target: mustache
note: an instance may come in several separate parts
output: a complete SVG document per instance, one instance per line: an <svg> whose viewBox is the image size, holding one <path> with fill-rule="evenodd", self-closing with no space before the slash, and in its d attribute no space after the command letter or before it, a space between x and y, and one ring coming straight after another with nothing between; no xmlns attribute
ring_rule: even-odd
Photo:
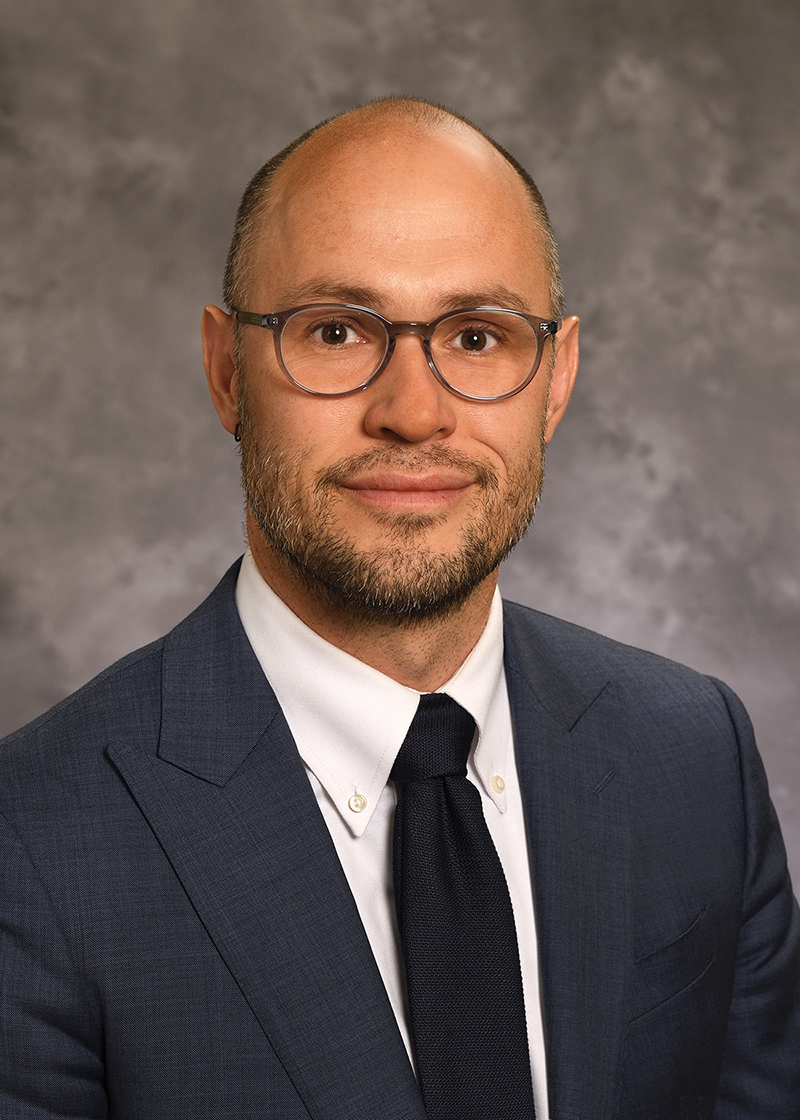
<svg viewBox="0 0 800 1120"><path fill-rule="evenodd" d="M314 488L318 492L347 484L350 479L371 470L383 468L394 469L410 474L423 474L434 468L450 468L468 477L478 485L489 491L496 491L499 487L497 475L493 468L485 462L448 448L439 446L426 449L407 450L396 447L374 448L346 458L318 473Z"/></svg>

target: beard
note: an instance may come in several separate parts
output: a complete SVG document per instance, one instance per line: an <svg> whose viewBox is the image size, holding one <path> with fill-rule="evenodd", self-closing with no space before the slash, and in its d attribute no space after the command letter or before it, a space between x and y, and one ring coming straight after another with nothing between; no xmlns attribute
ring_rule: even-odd
<svg viewBox="0 0 800 1120"><path fill-rule="evenodd" d="M538 504L544 472L545 441L543 423L528 462L507 480L504 493L492 466L438 444L421 450L389 444L343 459L332 467L317 473L311 484L301 481L302 454L289 454L257 434L243 383L239 402L242 482L249 511L264 538L298 582L336 612L350 619L408 625L444 617L456 611L523 538ZM475 515L464 523L457 546L444 554L429 547L427 532L447 520L446 514L375 511L370 515L383 531L383 544L367 547L347 534L337 516L338 488L362 472L385 468L419 473L447 466L467 475L477 486Z"/></svg>

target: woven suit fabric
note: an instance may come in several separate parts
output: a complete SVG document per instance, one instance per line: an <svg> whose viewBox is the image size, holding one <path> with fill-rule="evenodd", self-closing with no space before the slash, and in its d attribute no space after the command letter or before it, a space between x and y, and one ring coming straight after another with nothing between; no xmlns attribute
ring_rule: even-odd
<svg viewBox="0 0 800 1120"><path fill-rule="evenodd" d="M474 719L449 696L425 693L390 774L398 789L393 846L395 901L405 969L414 1056L426 1110L431 1120L518 1120L535 1116L519 955L512 906L502 867L487 827L478 789L467 778L467 763L475 728Z"/></svg>

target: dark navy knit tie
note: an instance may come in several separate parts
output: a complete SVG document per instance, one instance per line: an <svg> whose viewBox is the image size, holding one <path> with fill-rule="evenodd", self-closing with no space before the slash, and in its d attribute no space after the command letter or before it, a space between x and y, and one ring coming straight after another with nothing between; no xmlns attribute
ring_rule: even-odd
<svg viewBox="0 0 800 1120"><path fill-rule="evenodd" d="M406 976L412 1039L419 1081L429 1120L528 1120L535 1115L519 956L512 908L504 874L486 824L479 791L465 776L475 724L471 716L452 699L442 694L424 694L390 775L398 788L393 847L395 899Z"/></svg>

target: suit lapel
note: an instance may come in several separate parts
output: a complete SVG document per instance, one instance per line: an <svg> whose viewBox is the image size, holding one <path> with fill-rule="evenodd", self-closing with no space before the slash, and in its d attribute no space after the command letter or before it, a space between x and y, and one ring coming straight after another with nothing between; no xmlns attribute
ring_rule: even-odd
<svg viewBox="0 0 800 1120"><path fill-rule="evenodd" d="M551 1115L559 1120L605 1120L615 1115L619 1087L630 952L629 903L629 831L624 752L610 730L621 726L613 687L599 686L586 692L575 683L519 608L506 608L506 669L531 855L543 1002Z"/></svg>
<svg viewBox="0 0 800 1120"><path fill-rule="evenodd" d="M240 625L233 598L236 570L232 570L211 598L165 640L163 667L163 720L157 752L120 739L108 751L158 839L202 921L311 1115L348 1120L356 1115L425 1120L421 1098L360 918L288 727Z"/></svg>

